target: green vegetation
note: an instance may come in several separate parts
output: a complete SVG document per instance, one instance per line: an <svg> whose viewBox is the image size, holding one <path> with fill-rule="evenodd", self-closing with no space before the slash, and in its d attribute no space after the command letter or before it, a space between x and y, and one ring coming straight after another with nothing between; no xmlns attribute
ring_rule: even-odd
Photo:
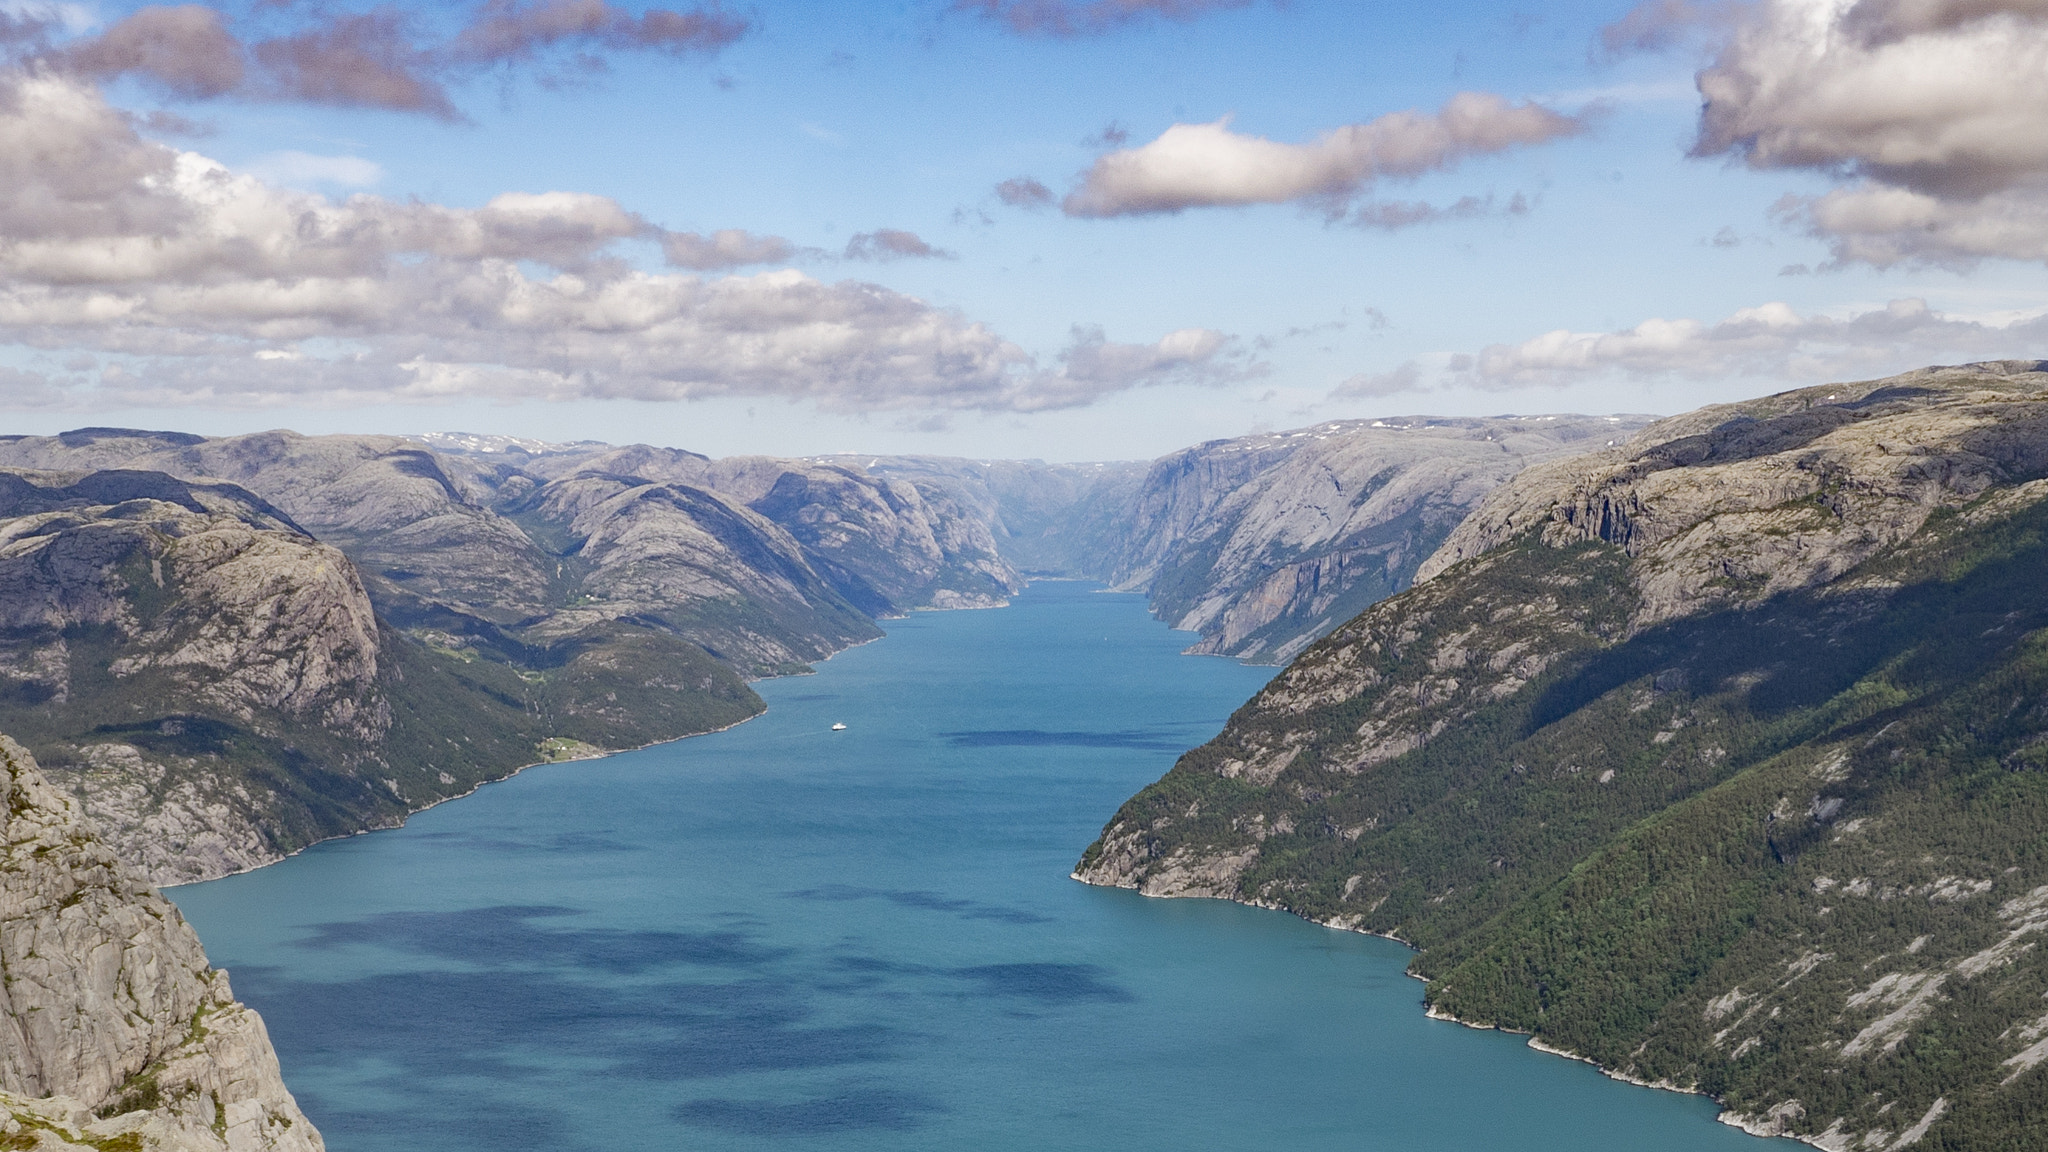
<svg viewBox="0 0 2048 1152"><path fill-rule="evenodd" d="M1230 895L1410 941L1432 1005L1466 1020L1525 1031L1633 1077L1709 1092L1749 1115L1795 1102L1790 1130L1897 1134L1932 1115L1921 1149L2048 1149L2048 1061L2021 1056L2048 1032L2048 875L2048 501L2018 507L2001 488L1825 588L1624 634L1635 599L1621 551L1600 543L1553 550L1528 537L1372 609L1310 650L1212 741L1124 806L1081 867L1138 859L1137 880L1179 859L1219 859L1257 848ZM1484 660L1511 648L1510 659L1540 656L1541 672L1493 698ZM1360 764L1371 732L1437 731L1433 739L1396 757ZM1352 690L1316 698L1307 686L1360 669ZM1269 785L1244 770L1298 748Z"/></svg>
<svg viewBox="0 0 2048 1152"><path fill-rule="evenodd" d="M80 629L26 641L66 644L72 669L67 698L0 697L0 728L29 746L53 778L67 785L106 771L94 747L127 744L168 770L146 787L158 802L187 787L239 814L276 853L290 853L327 838L396 824L412 811L551 757L539 747L552 740L598 749L627 748L722 728L757 714L765 707L735 672L687 640L648 629L601 625L555 647L521 652L541 668L530 671L491 648L440 651L387 627L380 634L379 676L369 706L383 705L390 721L380 740L366 742L324 727L311 718L259 712L247 717L224 709L208 692L208 680L185 669L114 676L107 668L123 651L124 638L111 629Z"/></svg>

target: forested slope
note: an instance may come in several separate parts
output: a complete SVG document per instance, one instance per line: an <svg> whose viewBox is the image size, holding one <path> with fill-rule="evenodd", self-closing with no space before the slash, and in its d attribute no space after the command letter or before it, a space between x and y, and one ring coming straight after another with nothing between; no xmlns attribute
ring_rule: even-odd
<svg viewBox="0 0 2048 1152"><path fill-rule="evenodd" d="M1799 392L1665 420L1623 447L1531 471L1496 493L1425 567L1426 583L1368 610L1304 653L1209 743L1119 810L1076 874L1161 895L1213 895L1280 907L1332 924L1395 935L1415 945L1434 1011L1524 1031L1630 1077L1716 1093L1741 1123L1839 1148L2048 1148L2048 803L2048 377L2030 363L1986 365Z"/></svg>

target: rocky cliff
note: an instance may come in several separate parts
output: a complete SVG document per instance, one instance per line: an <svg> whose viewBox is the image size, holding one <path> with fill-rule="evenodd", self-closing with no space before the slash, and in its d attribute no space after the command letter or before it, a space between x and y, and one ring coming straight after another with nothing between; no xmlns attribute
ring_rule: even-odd
<svg viewBox="0 0 2048 1152"><path fill-rule="evenodd" d="M1159 617L1203 637L1190 651L1279 664L1364 607L1408 587L1421 563L1494 488L1530 465L1624 440L1647 422L1639 417L1536 416L1487 419L1396 418L1334 422L1300 430L1205 443L1153 461L1134 496L1122 541L1103 575L1116 587L1147 592Z"/></svg>
<svg viewBox="0 0 2048 1152"><path fill-rule="evenodd" d="M0 786L6 793L5 862L0 872L0 1135L7 1148L115 1152L320 1152L324 1142L285 1088L261 1018L234 999L226 973L211 969L196 937L176 909L99 842L75 801L46 782L25 748L0 735Z"/></svg>
<svg viewBox="0 0 2048 1152"><path fill-rule="evenodd" d="M505 507L535 506L530 493L545 485L593 475L688 486L743 506L788 533L820 576L860 611L874 617L896 616L910 609L995 606L1022 586L1019 577L999 553L984 509L962 507L956 489L871 470L852 460L815 460L744 456L715 460L684 450L637 445L533 445L448 434L428 434L418 439L448 454Z"/></svg>
<svg viewBox="0 0 2048 1152"><path fill-rule="evenodd" d="M205 879L266 863L323 838L395 824L413 809L459 794L563 748L628 746L731 724L761 708L736 674L695 645L654 627L612 628L590 620L565 642L526 649L527 667L394 630L380 619L359 570L343 552L310 536L290 517L243 488L136 469L87 473L0 471L0 721L36 749L57 784L78 796L120 854L158 884Z"/></svg>
<svg viewBox="0 0 2048 1152"><path fill-rule="evenodd" d="M2048 458L2048 370L2023 361L1942 369L1719 406L1654 424L1623 445L1533 469L1493 493L1422 568L1423 582L1359 615L1304 652L1207 744L1119 810L1076 870L1088 882L1243 900L1411 942L1433 1012L1520 1031L1630 1078L1717 1095L1734 1123L1835 1148L2038 1148L2048 1125L2048 955L2035 946L2048 925Z"/></svg>

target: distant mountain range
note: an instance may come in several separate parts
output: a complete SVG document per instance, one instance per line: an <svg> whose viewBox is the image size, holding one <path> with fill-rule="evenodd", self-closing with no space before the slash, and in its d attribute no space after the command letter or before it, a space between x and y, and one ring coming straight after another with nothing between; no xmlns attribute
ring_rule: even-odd
<svg viewBox="0 0 2048 1152"><path fill-rule="evenodd" d="M1623 434L1638 423L1611 417L1349 423L1204 445L1151 464L1058 465L917 457L711 458L678 449L437 434L415 437L260 434L223 438L113 428L0 439L0 726L30 745L53 780L80 796L115 848L159 884L204 879L263 864L324 838L382 826L528 763L666 740L739 722L762 708L747 678L804 671L810 662L881 635L874 621L915 609L995 607L1032 575L1088 576L1149 593L1163 617L1203 634L1196 651L1279 659L1411 578L1417 564L1485 493L1526 464Z"/></svg>

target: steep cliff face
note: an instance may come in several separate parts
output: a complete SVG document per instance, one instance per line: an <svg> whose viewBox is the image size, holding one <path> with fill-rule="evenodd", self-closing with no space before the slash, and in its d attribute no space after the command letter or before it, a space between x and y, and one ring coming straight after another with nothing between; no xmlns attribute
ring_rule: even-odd
<svg viewBox="0 0 2048 1152"><path fill-rule="evenodd" d="M1827 386L1736 404L1714 406L1652 425L1628 444L1531 469L1513 480L1456 530L1417 575L1422 580L1535 529L1551 544L1596 540L1618 546L1632 559L1631 577L1643 599L1636 626L1828 582L1918 532L1935 511L1953 507L2002 482L2048 469L2048 440L2031 402L2041 374L2027 361L1978 366L1969 370L1929 369L1881 381Z"/></svg>
<svg viewBox="0 0 2048 1152"><path fill-rule="evenodd" d="M527 515L560 533L564 558L579 571L570 604L527 626L536 636L571 636L600 621L658 621L734 666L756 673L789 672L855 641L879 635L879 631L814 570L795 539L775 523L728 497L686 485L652 483L640 477L580 473L542 488L523 508Z"/></svg>
<svg viewBox="0 0 2048 1152"><path fill-rule="evenodd" d="M259 499L230 485L188 483L159 473L112 471L88 474L0 472L0 711L55 755L59 776L69 785L83 785L124 855L164 882L236 870L277 857L280 847L253 829L295 799L255 793L194 763L147 754L132 741L136 730L174 739L220 724L247 733L317 732L337 746L376 747L386 740L392 721L382 682L380 629L355 569L341 553L310 538Z"/></svg>
<svg viewBox="0 0 2048 1152"><path fill-rule="evenodd" d="M195 935L177 911L99 841L74 800L46 783L25 748L0 735L0 786L7 796L4 867L0 869L0 1137L9 1147L184 1152L321 1152L323 1141L286 1090L260 1017L233 999L226 973L211 969Z"/></svg>
<svg viewBox="0 0 2048 1152"><path fill-rule="evenodd" d="M1004 560L1030 575L1107 580L1131 536L1131 512L1148 465L1142 462L1050 464L1034 460L981 461L947 457L883 456L838 458L844 466L887 477L908 480L925 492L941 491L954 507L964 510L960 520L985 526L990 542Z"/></svg>
<svg viewBox="0 0 2048 1152"><path fill-rule="evenodd" d="M1136 495L1125 540L1107 576L1116 587L1147 592L1159 617L1203 637L1190 651L1279 663L1367 605L1407 588L1421 563L1490 491L1530 464L1596 448L1634 433L1646 421L1630 417L1533 417L1489 419L1397 419L1336 422L1305 429L1208 443L1154 461Z"/></svg>
<svg viewBox="0 0 2048 1152"><path fill-rule="evenodd" d="M1733 1122L1838 1148L2031 1148L2048 1122L2048 956L2035 946L2048 921L2048 371L2030 362L1932 370L1883 381L1804 390L1663 421L1612 451L1536 469L1497 491L1447 542L1416 587L1371 608L1308 649L1205 745L1118 811L1076 871L1087 882L1249 901L1412 942L1434 1012L1521 1030L1633 1078L1716 1094Z"/></svg>
<svg viewBox="0 0 2048 1152"><path fill-rule="evenodd" d="M999 553L985 508L964 504L952 487L890 476L854 462L739 456L715 460L684 450L637 445L527 446L435 433L420 439L459 456L476 480L498 492L501 506L517 502L540 485L588 475L661 484L683 484L742 504L770 520L796 540L806 560L845 600L872 617L897 615L914 608L984 607L999 604L1022 585L1017 573Z"/></svg>

